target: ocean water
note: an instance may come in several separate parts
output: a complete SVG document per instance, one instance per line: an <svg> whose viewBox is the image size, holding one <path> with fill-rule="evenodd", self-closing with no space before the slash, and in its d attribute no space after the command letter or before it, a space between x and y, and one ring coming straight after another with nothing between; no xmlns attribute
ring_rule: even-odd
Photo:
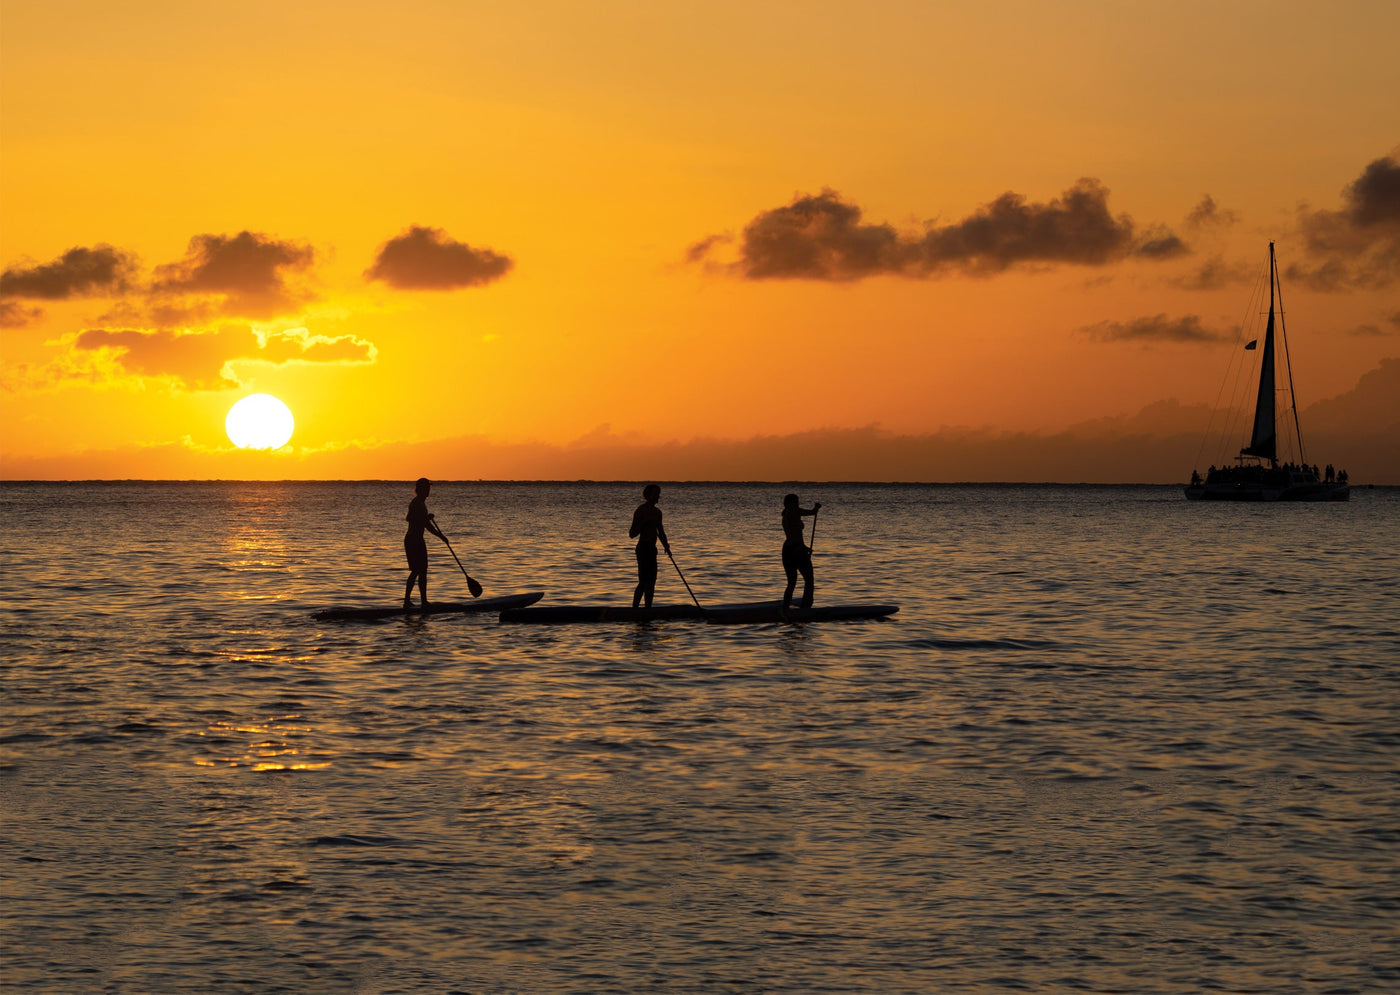
<svg viewBox="0 0 1400 995"><path fill-rule="evenodd" d="M402 596L406 483L114 483L0 485L0 819L0 984L24 992L1382 992L1400 987L1400 490L1356 490L1349 504L1269 507L1189 503L1166 487L664 485L661 504L677 561L701 602L771 599L781 592L779 509L785 489L824 503L814 538L818 602L895 601L902 610L888 621L795 625L503 626L492 616L443 616L364 624L313 622L310 612L334 604L393 604ZM636 578L627 531L639 485L440 483L428 504L486 594L546 589L544 604L628 601ZM440 543L432 548L431 598L466 600L462 577ZM686 602L686 590L664 556L657 602Z"/></svg>

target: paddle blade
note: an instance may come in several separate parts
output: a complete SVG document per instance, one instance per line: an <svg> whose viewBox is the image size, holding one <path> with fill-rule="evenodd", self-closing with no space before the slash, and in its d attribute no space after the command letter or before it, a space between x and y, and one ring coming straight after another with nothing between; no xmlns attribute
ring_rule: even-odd
<svg viewBox="0 0 1400 995"><path fill-rule="evenodd" d="M480 597L483 592L482 586L478 581L471 577L467 576L469 590L473 598Z"/></svg>

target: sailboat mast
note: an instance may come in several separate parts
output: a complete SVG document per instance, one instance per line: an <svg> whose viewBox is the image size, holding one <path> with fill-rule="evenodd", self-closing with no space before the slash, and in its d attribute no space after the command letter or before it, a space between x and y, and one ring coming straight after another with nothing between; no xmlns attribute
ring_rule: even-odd
<svg viewBox="0 0 1400 995"><path fill-rule="evenodd" d="M1274 251L1274 245L1271 241L1270 246L1271 274L1271 288L1277 285L1277 290L1279 309L1279 330L1282 341L1288 378L1290 404L1295 425L1295 436L1298 440L1299 462L1303 465L1307 465L1298 413L1291 368L1291 358L1288 347L1282 298L1281 281L1276 284L1275 277L1277 266Z"/></svg>
<svg viewBox="0 0 1400 995"><path fill-rule="evenodd" d="M1269 460L1271 466L1277 464L1275 345L1275 268L1272 242L1270 245L1269 276L1269 307L1260 366L1260 375L1250 443L1241 451L1240 456L1252 456Z"/></svg>

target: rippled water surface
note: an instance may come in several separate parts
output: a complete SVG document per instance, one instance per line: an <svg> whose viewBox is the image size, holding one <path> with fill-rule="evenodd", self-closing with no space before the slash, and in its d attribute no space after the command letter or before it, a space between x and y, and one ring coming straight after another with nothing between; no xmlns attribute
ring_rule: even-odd
<svg viewBox="0 0 1400 995"><path fill-rule="evenodd" d="M1269 507L1188 504L1176 488L803 485L801 496L824 504L815 535L818 602L896 601L902 610L888 622L731 626L686 622L601 626L503 626L492 616L443 616L364 624L313 622L311 611L334 604L393 604L402 595L405 484L140 484L0 486L3 714L0 718L0 938L4 986L35 992L1185 992L1368 992L1400 989L1400 672L1400 492L1358 489L1349 504ZM636 577L627 532L637 485L439 484L429 505L487 594L544 589L546 604L628 601ZM781 592L780 486L669 484L661 499L677 562L702 602L770 599ZM465 601L465 582L437 544L430 597ZM688 600L664 556L658 601Z"/></svg>

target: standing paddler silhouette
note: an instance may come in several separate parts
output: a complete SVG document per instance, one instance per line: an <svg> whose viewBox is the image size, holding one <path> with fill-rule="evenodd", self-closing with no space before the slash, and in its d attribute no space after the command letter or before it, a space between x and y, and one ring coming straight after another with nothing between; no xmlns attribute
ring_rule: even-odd
<svg viewBox="0 0 1400 995"><path fill-rule="evenodd" d="M421 607L426 608L429 604L427 590L428 559L424 531L431 532L444 542L466 578L472 597L479 597L482 592L482 586L467 574L446 536L435 523L435 516L427 510L426 502L431 490L431 482L425 476L415 482L415 496L410 503L406 517L408 528L404 538L404 546L410 572L406 583L403 608L410 610L413 606L411 596L415 581L419 589Z"/></svg>

